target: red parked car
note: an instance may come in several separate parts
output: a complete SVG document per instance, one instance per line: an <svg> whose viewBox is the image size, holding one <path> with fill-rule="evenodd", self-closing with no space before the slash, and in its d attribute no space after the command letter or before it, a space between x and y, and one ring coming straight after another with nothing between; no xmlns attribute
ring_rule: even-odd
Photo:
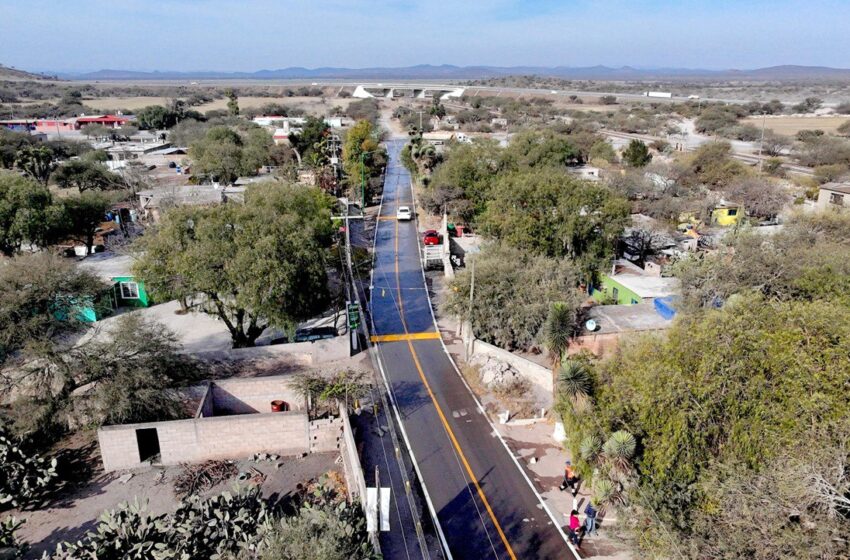
<svg viewBox="0 0 850 560"><path fill-rule="evenodd" d="M435 230L426 230L423 235L423 244L427 246L430 245L440 245L440 237L439 233Z"/></svg>

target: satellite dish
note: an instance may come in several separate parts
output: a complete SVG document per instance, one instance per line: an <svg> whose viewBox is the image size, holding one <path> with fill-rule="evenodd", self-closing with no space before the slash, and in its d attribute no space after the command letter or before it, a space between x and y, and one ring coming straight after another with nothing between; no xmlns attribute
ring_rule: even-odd
<svg viewBox="0 0 850 560"><path fill-rule="evenodd" d="M593 332L599 327L594 319L589 319L591 320L586 321L585 326L588 331Z"/></svg>

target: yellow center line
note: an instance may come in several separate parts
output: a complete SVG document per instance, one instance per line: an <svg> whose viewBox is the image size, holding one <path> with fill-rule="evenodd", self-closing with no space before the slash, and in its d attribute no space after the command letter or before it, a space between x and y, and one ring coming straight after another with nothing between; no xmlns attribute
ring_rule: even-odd
<svg viewBox="0 0 850 560"><path fill-rule="evenodd" d="M370 337L372 342L392 342L412 340L420 340L439 339L441 336L439 332L431 331L430 332L408 333L381 335L374 335Z"/></svg>
<svg viewBox="0 0 850 560"><path fill-rule="evenodd" d="M502 528L493 511L491 506L460 445L450 425L427 380L413 345L412 340L407 338L408 346L420 378L424 385L433 403L443 425L467 473L487 511L511 559L518 560ZM403 310L402 292L400 284L398 243L399 239L398 230L398 220L395 224L395 270L397 283L398 305L402 323L406 336L412 336L408 332Z"/></svg>

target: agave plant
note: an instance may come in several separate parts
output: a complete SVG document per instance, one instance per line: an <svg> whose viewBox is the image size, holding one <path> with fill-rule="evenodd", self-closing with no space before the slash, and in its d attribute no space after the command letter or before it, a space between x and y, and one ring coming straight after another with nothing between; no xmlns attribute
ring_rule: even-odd
<svg viewBox="0 0 850 560"><path fill-rule="evenodd" d="M631 461L634 456L636 448L636 441L634 436L630 433L623 430L612 433L603 446L603 452L605 456L614 468L621 472L627 472L631 467Z"/></svg>
<svg viewBox="0 0 850 560"><path fill-rule="evenodd" d="M585 365L576 361L570 360L561 364L558 375L557 384L558 390L562 396L568 399L572 406L575 413L580 414L587 411L591 404L590 397L592 389L592 381L590 373Z"/></svg>
<svg viewBox="0 0 850 560"><path fill-rule="evenodd" d="M588 435L581 440L579 452L582 458L589 463L593 463L600 453L602 446L602 441L597 435Z"/></svg>

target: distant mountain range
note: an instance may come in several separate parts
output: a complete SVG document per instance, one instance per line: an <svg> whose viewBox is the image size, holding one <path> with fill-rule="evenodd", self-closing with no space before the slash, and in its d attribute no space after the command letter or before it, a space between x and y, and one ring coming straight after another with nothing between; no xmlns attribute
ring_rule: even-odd
<svg viewBox="0 0 850 560"><path fill-rule="evenodd" d="M434 65L417 65L406 67L345 68L325 67L312 69L300 67L292 67L275 70L261 70L254 72L217 72L213 71L183 72L179 71L151 72L106 69L87 73L57 73L60 78L76 80L140 80L283 79L342 79L365 80L412 79L462 80L492 78L520 75L532 75L581 80L673 80L696 79L755 80L850 80L850 69L810 66L787 65L747 70L714 70L675 68L641 69L626 66L615 68L604 66L580 67L563 67L518 66L514 67Z"/></svg>

